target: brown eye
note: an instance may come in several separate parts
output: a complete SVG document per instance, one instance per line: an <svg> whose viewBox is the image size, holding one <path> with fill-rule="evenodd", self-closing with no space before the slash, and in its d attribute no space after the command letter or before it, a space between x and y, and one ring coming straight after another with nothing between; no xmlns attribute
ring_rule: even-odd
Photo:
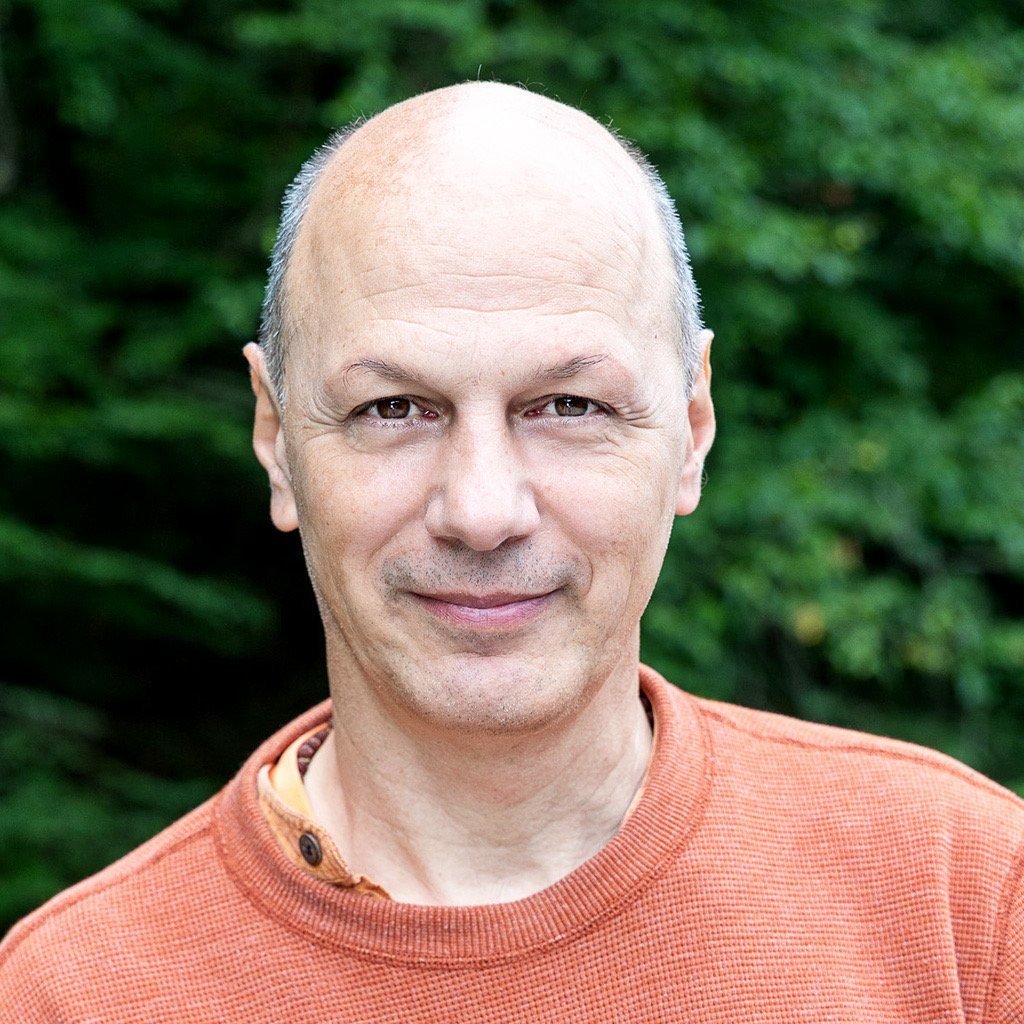
<svg viewBox="0 0 1024 1024"><path fill-rule="evenodd" d="M575 417L584 416L590 403L587 399L581 397L565 395L554 399L554 408L557 415L562 416Z"/></svg>
<svg viewBox="0 0 1024 1024"><path fill-rule="evenodd" d="M412 403L408 398L400 397L391 397L374 402L373 408L380 419L403 419L408 417L412 409Z"/></svg>

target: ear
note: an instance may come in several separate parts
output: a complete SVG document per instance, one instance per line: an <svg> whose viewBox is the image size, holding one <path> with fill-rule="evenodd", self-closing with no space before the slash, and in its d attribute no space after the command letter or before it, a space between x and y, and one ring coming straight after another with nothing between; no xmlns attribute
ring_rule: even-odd
<svg viewBox="0 0 1024 1024"><path fill-rule="evenodd" d="M297 510L288 465L280 409L275 390L270 382L262 349L253 341L244 347L244 354L249 364L251 385L256 399L253 434L253 448L258 460L268 474L271 491L270 513L273 524L284 533L298 528Z"/></svg>
<svg viewBox="0 0 1024 1024"><path fill-rule="evenodd" d="M703 350L703 355L688 408L689 432L686 455L677 495L676 515L690 515L696 508L700 499L704 462L715 436L715 417L710 391L711 378L710 349L714 334L709 330L701 330L698 341Z"/></svg>

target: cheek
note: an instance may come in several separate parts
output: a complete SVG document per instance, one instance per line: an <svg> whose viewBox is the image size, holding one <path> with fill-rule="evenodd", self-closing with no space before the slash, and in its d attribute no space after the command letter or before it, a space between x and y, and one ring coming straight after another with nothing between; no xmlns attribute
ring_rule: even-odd
<svg viewBox="0 0 1024 1024"><path fill-rule="evenodd" d="M342 562L355 561L364 565L371 560L374 554L401 534L403 527L419 515L423 504L422 472L396 461L370 457L344 458L325 452L321 458L308 460L302 474L303 486L296 489L304 540L320 561L338 567Z"/></svg>
<svg viewBox="0 0 1024 1024"><path fill-rule="evenodd" d="M673 519L675 488L669 486L670 472L657 460L633 460L611 460L587 472L566 470L555 479L549 479L542 491L544 504L560 521L574 544L587 556L596 572L614 566L615 585L647 587L649 576L658 574Z"/></svg>

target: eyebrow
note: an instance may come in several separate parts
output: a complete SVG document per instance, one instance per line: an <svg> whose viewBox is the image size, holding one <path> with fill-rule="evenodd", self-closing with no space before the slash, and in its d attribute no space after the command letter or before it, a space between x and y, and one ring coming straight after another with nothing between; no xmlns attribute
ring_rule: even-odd
<svg viewBox="0 0 1024 1024"><path fill-rule="evenodd" d="M344 371L344 376L355 370L369 371L384 379L397 383L402 383L416 379L416 375L396 365L379 359L363 358L347 366ZM544 378L564 380L573 378L583 371L606 361L606 355L595 354L575 357L563 363L556 364L541 372Z"/></svg>
<svg viewBox="0 0 1024 1024"><path fill-rule="evenodd" d="M365 370L373 373L387 380L398 383L403 383L415 379L414 375L395 365L382 360L370 358L363 358L347 366L343 372L344 377L356 370Z"/></svg>
<svg viewBox="0 0 1024 1024"><path fill-rule="evenodd" d="M584 370L600 364L605 361L607 357L603 355L591 355L577 357L551 367L545 371L544 376L557 379L569 379L577 375Z"/></svg>

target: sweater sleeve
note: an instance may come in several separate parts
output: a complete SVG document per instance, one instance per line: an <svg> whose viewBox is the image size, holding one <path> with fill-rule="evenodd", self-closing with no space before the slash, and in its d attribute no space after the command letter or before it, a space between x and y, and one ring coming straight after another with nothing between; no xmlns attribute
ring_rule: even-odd
<svg viewBox="0 0 1024 1024"><path fill-rule="evenodd" d="M71 1020L55 1003L50 966L41 950L37 950L32 936L23 936L16 931L9 936L0 950L0 1024L43 1024L48 1021L57 1024Z"/></svg>
<svg viewBox="0 0 1024 1024"><path fill-rule="evenodd" d="M985 1020L986 1024L1020 1024L1024 1019L1024 847L1022 847L1008 879L1000 913L996 965Z"/></svg>

